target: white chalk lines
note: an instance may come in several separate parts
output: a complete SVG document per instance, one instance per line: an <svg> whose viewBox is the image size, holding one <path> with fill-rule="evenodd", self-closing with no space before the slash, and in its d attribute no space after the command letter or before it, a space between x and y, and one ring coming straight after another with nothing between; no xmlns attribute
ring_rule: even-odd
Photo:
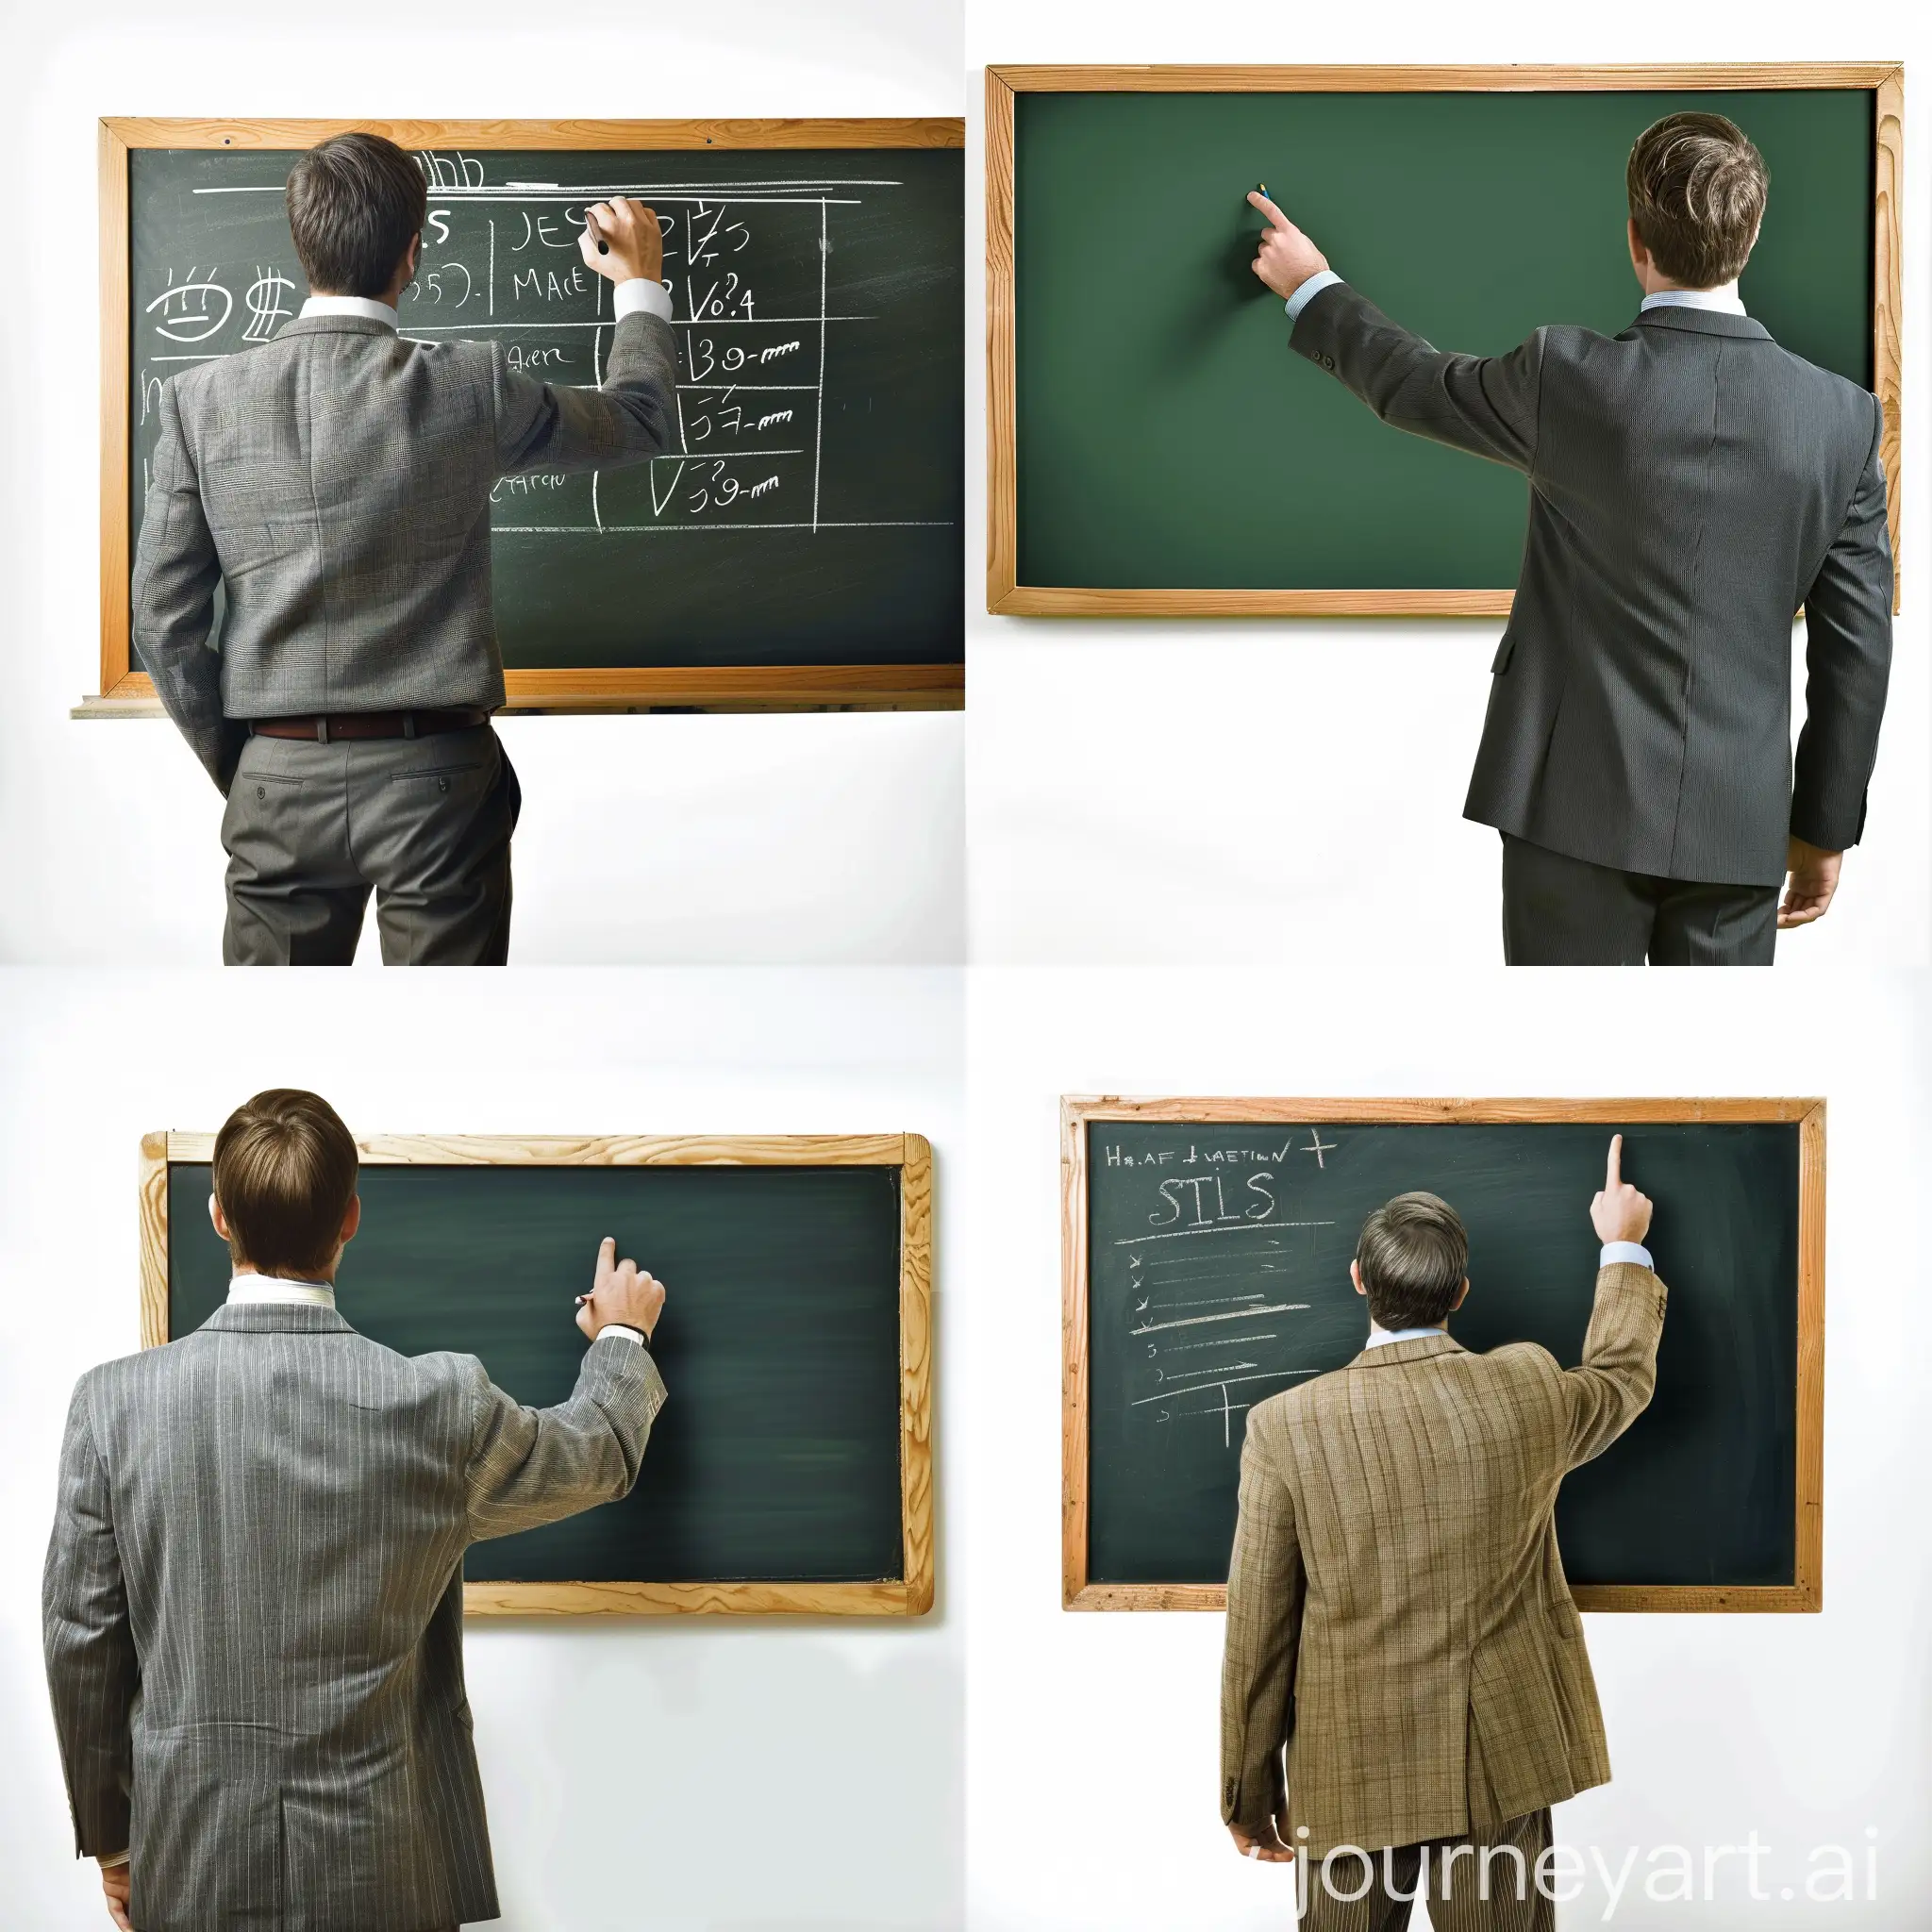
<svg viewBox="0 0 1932 1932"><path fill-rule="evenodd" d="M954 518L841 518L829 511L824 454L834 329L891 322L839 295L833 208L857 208L907 184L897 177L776 176L752 169L736 180L490 180L484 156L425 151L416 157L430 192L422 264L402 303L399 335L427 343L501 337L513 367L561 387L600 383L612 318L603 279L582 263L577 239L589 203L619 195L645 199L658 210L664 236L664 275L676 346L677 446L631 476L517 479L495 494L500 536L649 535L694 529L826 532L957 527ZM173 368L149 375L146 365L187 365L273 340L300 308L299 288L273 264L168 267L158 293L150 278L139 297L136 427L150 435L151 391ZM281 199L281 182L197 185L195 196ZM259 247L281 220L239 208L212 217L217 233L243 222ZM537 521L500 516L512 499ZM872 396L850 406L874 410Z"/></svg>
<svg viewBox="0 0 1932 1932"><path fill-rule="evenodd" d="M1291 1363L1302 1316L1313 1313L1314 1303L1294 1297L1291 1278L1319 1233L1336 1226L1332 1219L1288 1213L1284 1200L1298 1173L1312 1179L1325 1169L1337 1141L1293 1129L1280 1144L1256 1148L1139 1142L1105 1149L1102 1169L1124 1171L1109 1185L1132 1187L1145 1174L1143 1231L1108 1235L1103 1249L1126 1274L1124 1336L1137 1345L1124 1407L1158 1427L1200 1422L1219 1425L1224 1450L1236 1449L1233 1418L1274 1391L1320 1371Z"/></svg>

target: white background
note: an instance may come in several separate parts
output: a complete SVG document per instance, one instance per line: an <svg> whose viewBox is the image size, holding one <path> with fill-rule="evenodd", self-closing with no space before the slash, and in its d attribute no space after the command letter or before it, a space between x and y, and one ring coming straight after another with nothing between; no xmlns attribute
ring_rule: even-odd
<svg viewBox="0 0 1932 1932"><path fill-rule="evenodd" d="M955 1310L962 997L957 970L837 971L308 976L298 1010L276 977L158 974L139 993L122 974L8 973L0 1033L0 1416L6 1424L0 1550L0 1922L14 1932L103 1932L96 1868L75 1863L41 1662L38 1603L62 1420L73 1380L88 1366L138 1346L136 1161L143 1131L214 1128L242 1098L267 1085L313 1086L359 1131L634 1133L924 1132L935 1145L939 1593L935 1611L916 1623L773 1619L488 1620L471 1624L465 1647L507 1932L935 1932L959 1924L962 1630L951 1596L946 1532L952 1446L945 1374ZM136 1053L145 1008L167 1017ZM585 1286L600 1230L586 1231Z"/></svg>
<svg viewBox="0 0 1932 1932"><path fill-rule="evenodd" d="M1824 1608L1820 1616L1590 1615L1584 1621L1606 1718L1614 1782L1557 1810L1557 1837L1638 1874L1610 1924L1774 1932L1839 1926L1895 1932L1923 1924L1932 1887L1932 1734L1926 1725L1932 1523L1923 1493L1924 1246L1912 1228L1932 1143L1923 975L1874 977L1840 991L1829 1024L1794 1024L1771 978L1516 974L1454 981L1366 972L1347 986L1291 984L1278 974L981 971L969 989L972 1301L953 1381L965 1391L954 1474L955 1591L966 1607L968 1916L974 1932L1172 1932L1183 1926L1288 1928L1287 1868L1245 1864L1232 1850L1218 1815L1219 1614L1062 1612L1057 1468L1060 1450L1058 1097L1062 1092L1204 1095L1824 1095L1829 1100ZM1762 1867L1772 1900L1749 1904L1737 1862L1710 1904L1647 1904L1641 1892L1653 1846L1741 1844L1754 1827L1779 1856ZM1862 1860L1867 1826L1879 1832L1879 1902L1805 1906L1802 1889L1813 1845L1848 1843ZM1603 1923L1590 1893L1561 1912L1563 1932ZM1669 1283L1674 1230L1656 1224L1650 1244ZM1795 1872L1800 1902L1775 1897Z"/></svg>
<svg viewBox="0 0 1932 1932"><path fill-rule="evenodd" d="M1375 942L1392 912L1435 962L1500 963L1500 846L1496 832L1460 818L1503 620L1211 621L990 618L982 589L969 599L969 880L974 959L996 963L1239 961L1279 964ZM1374 8L1098 0L969 0L966 33L975 84L968 137L979 152L981 63L1461 63L1906 59L1932 49L1924 5L1886 0L1836 15L1780 0L1749 8L1703 0L1656 9L1557 8L1517 0L1448 8L1401 0ZM1924 337L1927 180L1921 89L1907 88L1904 614L1866 840L1847 859L1840 899L1823 924L1779 941L1787 969L1838 969L1854 960L1922 965L1928 957L1928 795L1925 544ZM1163 274L1158 240L1095 193L1092 271L1130 303L1136 278ZM969 452L983 448L983 366L972 374ZM1347 237L1313 238L1346 274ZM1482 274L1480 225L1471 225L1468 272ZM969 249L983 248L983 210L970 211Z"/></svg>
<svg viewBox="0 0 1932 1932"><path fill-rule="evenodd" d="M75 722L69 708L98 689L95 123L103 114L633 118L955 115L962 110L958 0L899 8L892 0L734 0L729 8L576 0L564 8L470 0L457 12L349 0L314 11L225 0L85 0L85 5L10 6L0 78L0 154L9 187L8 299L0 305L1 386L9 454L0 492L0 642L7 663L0 732L0 960L217 963L223 908L219 796L168 722ZM500 728L524 783L512 958L520 963L846 961L954 963L963 958L962 720L958 713L508 719Z"/></svg>

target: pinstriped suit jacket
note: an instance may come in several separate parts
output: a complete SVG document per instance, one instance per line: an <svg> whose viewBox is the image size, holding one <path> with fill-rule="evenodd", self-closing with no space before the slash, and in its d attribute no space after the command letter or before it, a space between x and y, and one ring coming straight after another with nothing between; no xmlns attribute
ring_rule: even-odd
<svg viewBox="0 0 1932 1932"><path fill-rule="evenodd" d="M1674 306L1649 309L1614 339L1576 326L1545 327L1507 356L1444 355L1341 283L1320 291L1298 316L1291 341L1395 426L1521 470L1530 480L1528 528L1512 614L1494 660L1490 706L1464 815L1547 849L1616 869L1713 884L1775 886L1784 880L1788 834L1835 851L1857 842L1888 689L1893 582L1876 398L1783 349L1751 318ZM1801 602L1807 612L1807 716L1793 760L1790 731L1792 618Z"/></svg>
<svg viewBox="0 0 1932 1932"><path fill-rule="evenodd" d="M224 792L247 733L239 721L282 715L502 705L506 693L491 606L490 493L502 475L522 471L580 473L639 462L669 447L675 436L675 350L669 323L639 312L612 325L601 389L549 385L510 367L502 344L485 341L425 343L403 340L383 321L355 316L317 316L291 321L275 339L171 378L160 391L161 424L131 587L133 644L170 714ZM218 579L227 598L219 655L208 649Z"/></svg>
<svg viewBox="0 0 1932 1932"><path fill-rule="evenodd" d="M44 1577L44 1636L50 1686L80 1855L132 1854L132 1920L144 1932L418 1932L498 1915L462 1663L460 1564L467 1543L556 1520L628 1492L665 1389L645 1349L614 1337L590 1345L572 1398L555 1409L527 1409L491 1384L476 1358L446 1353L408 1359L359 1336L335 1310L312 1306L227 1305L188 1338L89 1371L75 1389L61 1457L59 1504Z"/></svg>
<svg viewBox="0 0 1932 1932"><path fill-rule="evenodd" d="M1560 1801L1610 1777L1606 1740L1582 1631L1558 1557L1553 1512L1562 1474L1606 1449L1649 1403L1667 1296L1652 1271L1624 1263L1601 1270L1581 1367L1566 1372L1534 1343L1471 1355L1446 1336L1384 1344L1251 1410L1244 1441L1239 1522L1230 1569L1222 1707L1223 1818L1252 1831L1285 1808L1291 1833L1305 1825L1311 1857L1341 1844L1371 1850L1469 1835Z"/></svg>

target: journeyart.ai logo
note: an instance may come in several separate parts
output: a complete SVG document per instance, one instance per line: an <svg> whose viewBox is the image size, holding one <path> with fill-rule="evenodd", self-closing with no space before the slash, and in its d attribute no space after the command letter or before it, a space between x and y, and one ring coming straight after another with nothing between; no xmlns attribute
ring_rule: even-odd
<svg viewBox="0 0 1932 1932"><path fill-rule="evenodd" d="M1534 1898L1599 1907L1601 1921L1610 1922L1639 1907L1723 1901L1743 1903L1865 1903L1879 1898L1878 1831L1867 1826L1858 1844L1823 1843L1784 1855L1753 1830L1744 1844L1629 1846L1612 1849L1552 1843L1531 1857L1518 1845L1454 1843L1370 1853L1342 1845L1315 1859L1299 1848L1294 1858L1297 1916L1322 1892L1339 1903L1358 1903L1377 1889L1391 1901L1424 1902L1456 1898L1524 1902Z"/></svg>

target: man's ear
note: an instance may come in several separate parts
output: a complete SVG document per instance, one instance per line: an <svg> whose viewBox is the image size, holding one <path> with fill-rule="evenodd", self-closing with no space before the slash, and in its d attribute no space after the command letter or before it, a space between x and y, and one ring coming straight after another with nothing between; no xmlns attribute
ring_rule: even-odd
<svg viewBox="0 0 1932 1932"><path fill-rule="evenodd" d="M1351 1260L1349 1268L1350 1275L1355 1288L1355 1291L1359 1295L1365 1295L1366 1291L1360 1277L1358 1264L1356 1260Z"/></svg>
<svg viewBox="0 0 1932 1932"><path fill-rule="evenodd" d="M344 1215L340 1234L340 1243L344 1246L354 1239L359 1227L361 1213L359 1194L352 1195Z"/></svg>
<svg viewBox="0 0 1932 1932"><path fill-rule="evenodd" d="M1450 1312L1454 1312L1460 1308L1467 1297L1470 1287L1470 1279L1465 1276L1456 1296L1450 1307Z"/></svg>
<svg viewBox="0 0 1932 1932"><path fill-rule="evenodd" d="M1649 252L1641 239L1636 222L1633 217L1626 222L1626 237L1632 267L1641 283L1644 280L1646 271L1650 262Z"/></svg>
<svg viewBox="0 0 1932 1932"><path fill-rule="evenodd" d="M216 1195L211 1191L208 1203L209 1218L215 1232L225 1243L231 1239L228 1225Z"/></svg>

